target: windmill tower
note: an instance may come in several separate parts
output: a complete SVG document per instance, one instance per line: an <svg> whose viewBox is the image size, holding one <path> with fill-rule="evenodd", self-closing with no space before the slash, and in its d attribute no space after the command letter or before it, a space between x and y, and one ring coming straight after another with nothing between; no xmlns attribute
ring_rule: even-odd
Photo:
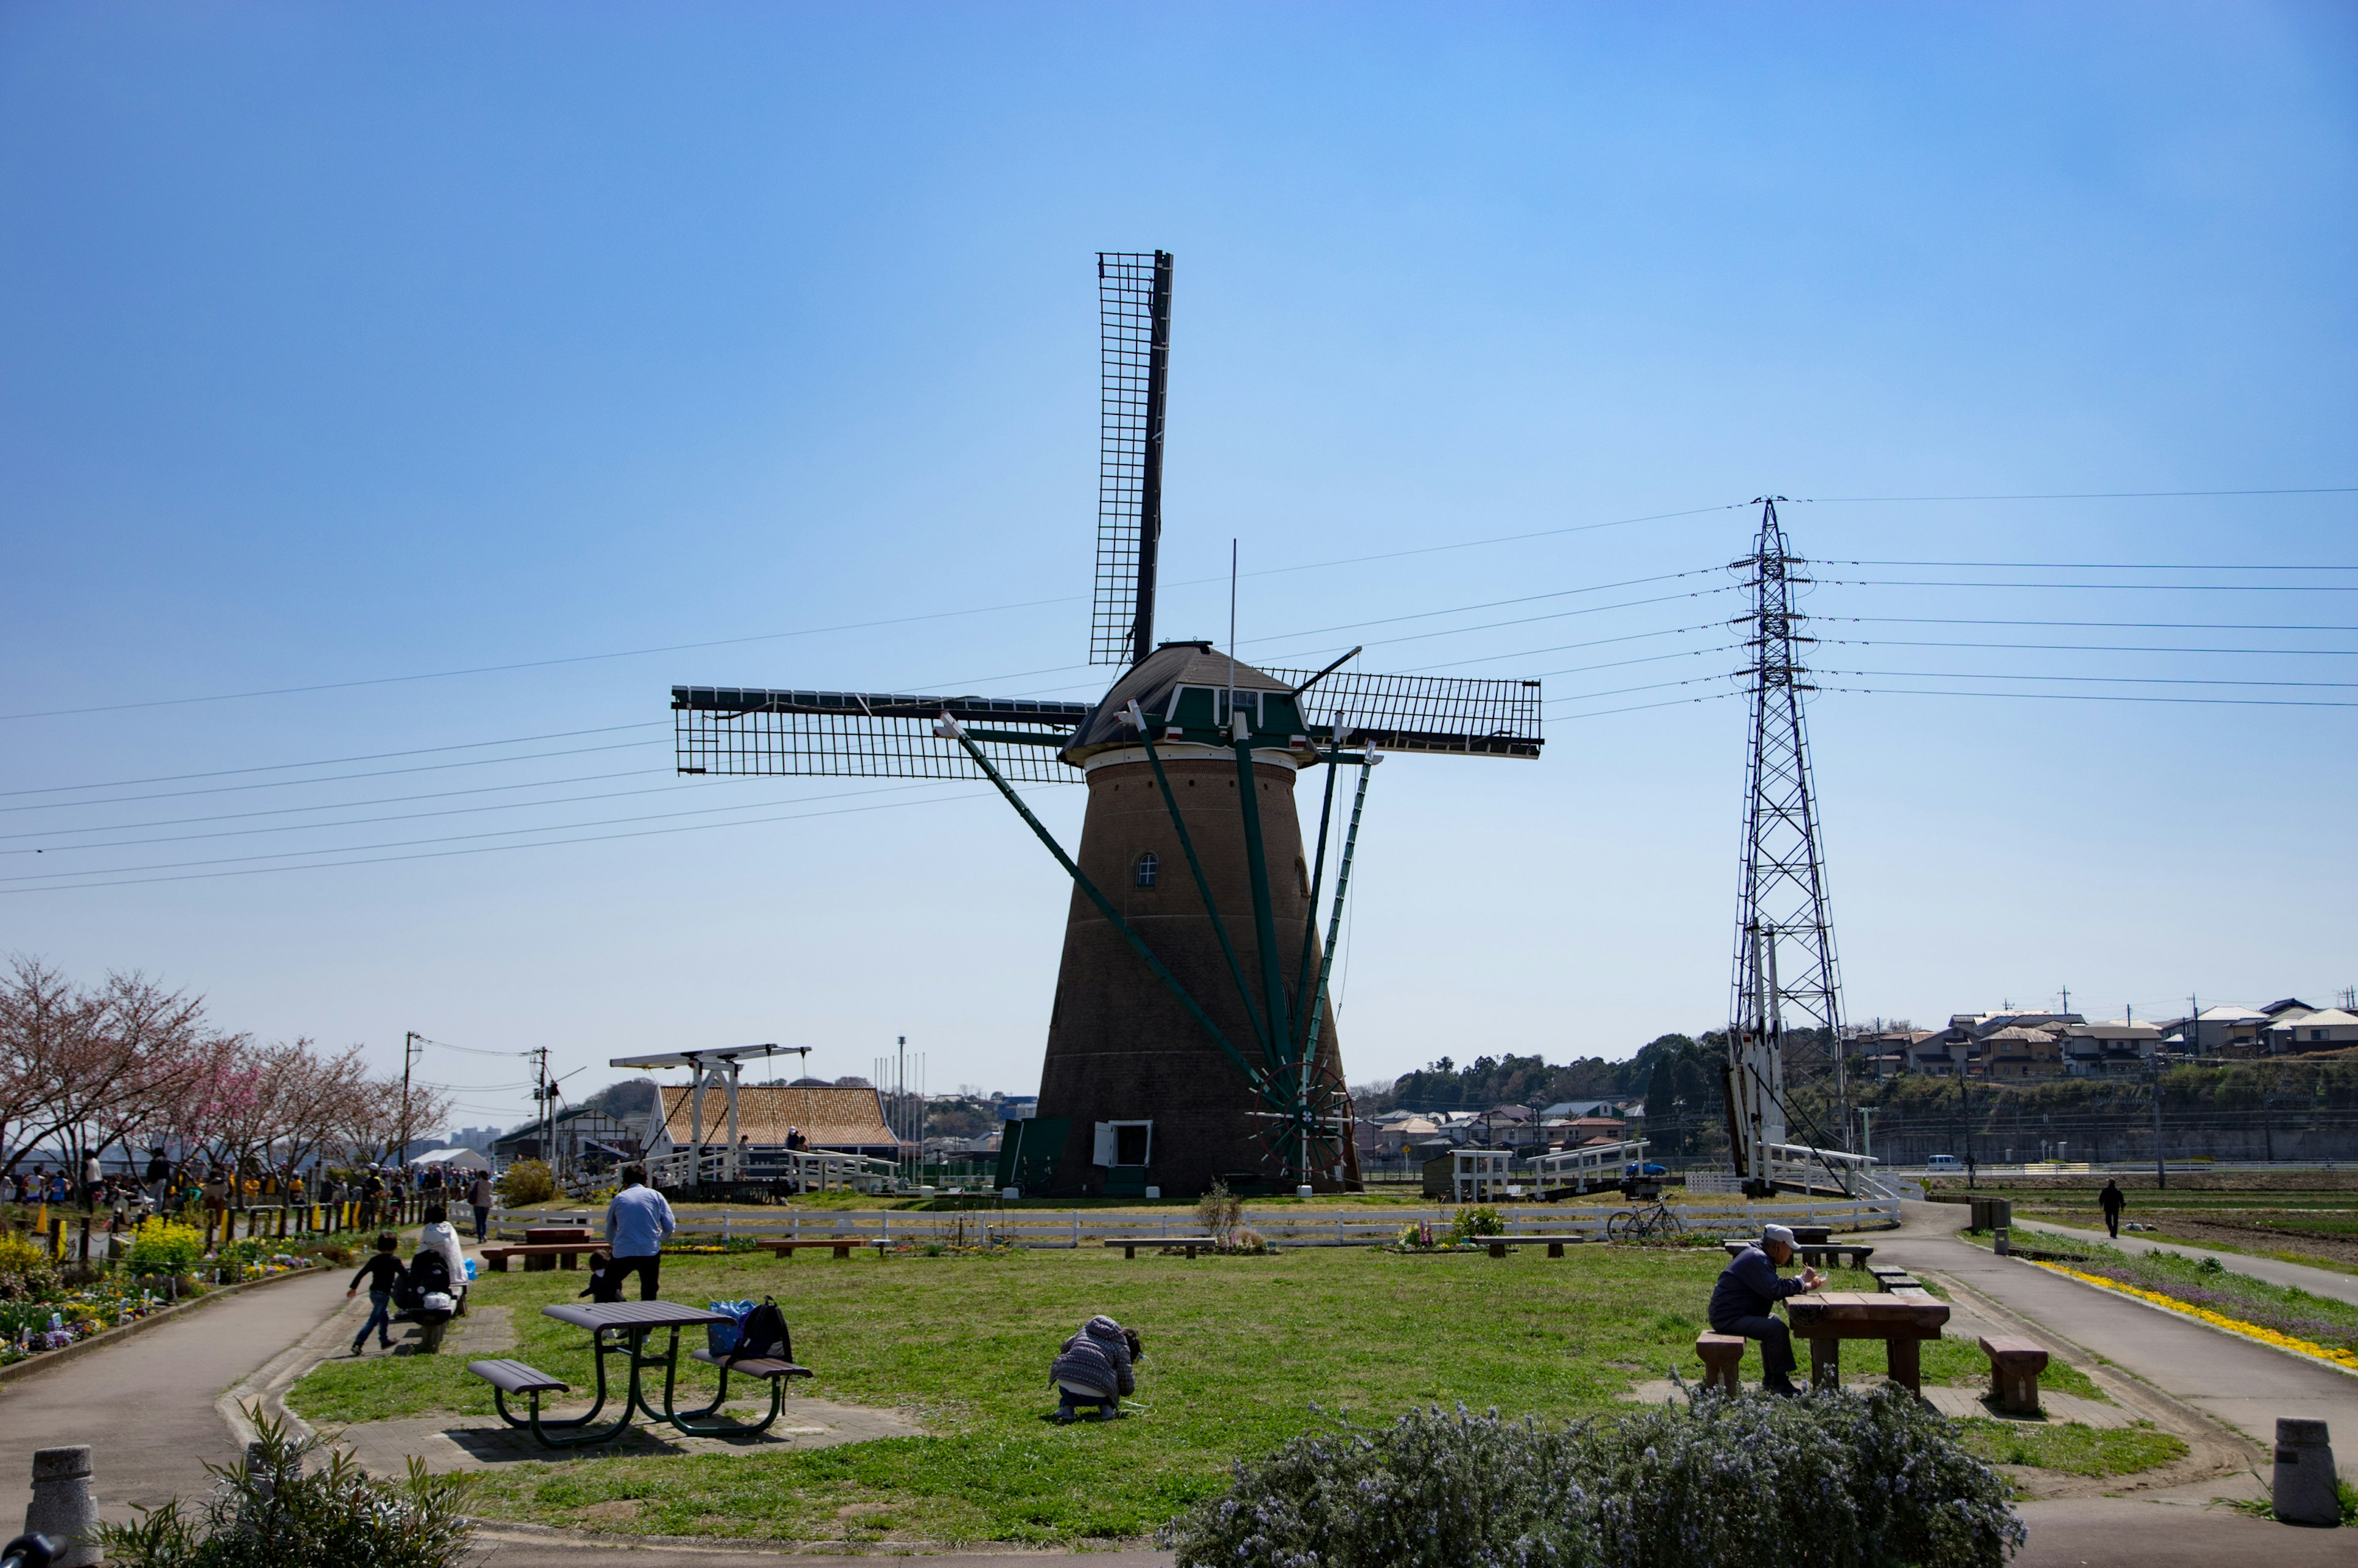
<svg viewBox="0 0 2358 1568"><path fill-rule="evenodd" d="M1074 881L1035 1120L1008 1124L1001 1176L1037 1193L1194 1195L1219 1177L1240 1190L1304 1184L1333 1191L1357 1179L1350 1113L1327 988L1371 770L1389 752L1535 759L1541 752L1539 682L1371 676L1340 669L1358 650L1315 672L1256 669L1205 641L1154 641L1173 272L1170 254L1099 254L1103 361L1100 489L1090 659L1124 669L1097 703L930 695L674 687L676 763L680 773L988 779ZM1067 854L1011 784L1083 781L1088 792L1079 848ZM1306 844L1293 797L1304 770L1325 767L1315 841ZM1345 820L1336 804L1349 774Z"/></svg>
<svg viewBox="0 0 2358 1568"><path fill-rule="evenodd" d="M1790 555L1774 508L1778 498L1766 498L1753 556L1733 565L1750 573L1751 718L1744 860L1741 872L1725 1080L1726 1106L1737 1173L1755 1196L1772 1191L1773 1150L1788 1141L1786 1073L1810 1032L1818 1032L1833 1062L1840 1097L1839 993L1833 936L1828 908L1823 844L1807 746L1802 694L1812 689L1796 647L1812 641L1798 630L1808 619L1791 606L1801 559Z"/></svg>

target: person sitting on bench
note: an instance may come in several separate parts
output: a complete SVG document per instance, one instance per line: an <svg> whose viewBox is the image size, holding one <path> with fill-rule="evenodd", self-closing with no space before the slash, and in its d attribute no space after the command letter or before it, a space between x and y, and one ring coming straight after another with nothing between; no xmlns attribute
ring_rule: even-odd
<svg viewBox="0 0 2358 1568"><path fill-rule="evenodd" d="M1791 1397L1801 1391L1790 1379L1796 1365L1789 1325L1771 1314L1775 1301L1817 1290L1825 1281L1813 1268L1806 1268L1798 1279L1780 1278L1775 1271L1791 1260L1795 1248L1791 1229L1773 1224L1764 1226L1761 1242L1747 1247L1729 1263L1719 1277L1708 1307L1708 1319L1714 1331L1761 1341L1765 1385L1773 1393Z"/></svg>
<svg viewBox="0 0 2358 1568"><path fill-rule="evenodd" d="M1051 1369L1050 1383L1060 1390L1060 1408L1055 1419L1060 1422L1071 1422L1077 1406L1095 1406L1093 1419L1101 1420L1118 1416L1120 1398L1135 1392L1132 1365L1143 1356L1139 1335L1101 1314L1089 1319L1077 1333L1065 1342Z"/></svg>

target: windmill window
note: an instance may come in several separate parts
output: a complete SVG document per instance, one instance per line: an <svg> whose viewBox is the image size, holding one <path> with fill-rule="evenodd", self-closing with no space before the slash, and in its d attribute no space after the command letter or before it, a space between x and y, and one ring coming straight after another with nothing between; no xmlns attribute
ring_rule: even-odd
<svg viewBox="0 0 2358 1568"><path fill-rule="evenodd" d="M1159 870L1159 859L1152 851L1141 854L1135 865L1135 885L1142 889L1152 888L1156 885Z"/></svg>

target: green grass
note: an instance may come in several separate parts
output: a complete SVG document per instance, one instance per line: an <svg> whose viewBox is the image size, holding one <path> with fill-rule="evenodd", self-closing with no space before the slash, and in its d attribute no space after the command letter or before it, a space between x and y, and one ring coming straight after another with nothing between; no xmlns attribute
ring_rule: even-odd
<svg viewBox="0 0 2358 1568"><path fill-rule="evenodd" d="M1267 1258L1138 1258L1087 1251L928 1258L703 1257L666 1260L665 1296L681 1302L776 1296L793 1325L797 1357L818 1372L797 1394L908 1411L933 1434L797 1453L649 1458L589 1454L568 1464L505 1465L481 1477L471 1506L486 1516L641 1532L864 1542L896 1540L1055 1542L1146 1534L1191 1502L1223 1488L1231 1459L1266 1452L1314 1423L1313 1405L1380 1420L1418 1403L1456 1403L1554 1420L1614 1410L1633 1382L1668 1375L1701 1380L1692 1348L1722 1256L1596 1246L1551 1260L1537 1248L1509 1255L1394 1256L1369 1249L1299 1249ZM446 1411L489 1414L489 1386L465 1375L462 1357L375 1357L324 1363L295 1387L288 1402L314 1422L342 1423ZM1114 1423L1053 1426L1045 1369L1060 1340L1099 1310L1141 1330L1147 1344L1134 1415ZM539 1306L573 1298L584 1275L555 1271L490 1275L478 1281L476 1304L509 1306L521 1341L514 1355L579 1387L590 1378L584 1334L539 1315ZM1934 1381L1985 1384L1986 1360L1969 1339L1926 1345L1925 1375ZM1845 1345L1846 1371L1881 1371L1882 1344ZM2058 1365L2045 1386L2095 1395L2083 1375ZM709 1387L700 1365L684 1381ZM1760 1374L1753 1346L1746 1379Z"/></svg>
<svg viewBox="0 0 2358 1568"><path fill-rule="evenodd" d="M2077 1423L2037 1426L1986 1418L1972 1418L1958 1423L1966 1448L1989 1464L2029 1466L2078 1476L2110 1476L2132 1474L2169 1463L2188 1454L2186 1443L2143 1422L2125 1428L2097 1428Z"/></svg>
<svg viewBox="0 0 2358 1568"><path fill-rule="evenodd" d="M775 1293L793 1325L798 1357L820 1374L798 1392L907 1411L937 1434L812 1452L680 1458L599 1458L560 1466L522 1465L484 1477L476 1506L491 1515L557 1523L621 1523L633 1531L826 1540L902 1538L1049 1541L1142 1534L1224 1484L1230 1459L1271 1449L1312 1422L1312 1403L1382 1418L1418 1402L1454 1402L1553 1418L1609 1409L1634 1379L1680 1373L1699 1381L1692 1350L1720 1257L1592 1248L1553 1261L1538 1253L1403 1258L1369 1249L1303 1249L1271 1258L1182 1260L1045 1252L997 1258L693 1259L666 1264L665 1297L692 1303ZM345 1422L437 1411L489 1412L488 1389L449 1357L328 1362L300 1382L288 1401L313 1422ZM1148 1411L1115 1423L1050 1426L1046 1368L1060 1340L1098 1310L1142 1330L1148 1347L1138 1400ZM586 1336L536 1312L581 1288L578 1271L487 1276L476 1302L514 1308L521 1358L579 1387L589 1379ZM629 1499L637 1509L581 1510Z"/></svg>

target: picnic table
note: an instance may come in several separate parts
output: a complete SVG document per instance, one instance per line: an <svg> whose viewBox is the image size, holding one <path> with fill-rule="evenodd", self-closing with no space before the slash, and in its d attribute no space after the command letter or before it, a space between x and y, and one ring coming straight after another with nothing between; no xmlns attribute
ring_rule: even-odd
<svg viewBox="0 0 2358 1568"><path fill-rule="evenodd" d="M1822 1238L1814 1241L1797 1238L1793 1248L1794 1255L1810 1266L1830 1265L1846 1260L1852 1267L1864 1268L1876 1250L1874 1245L1862 1242L1833 1242ZM1748 1247L1759 1245L1758 1238L1732 1238L1722 1241L1723 1249L1733 1259Z"/></svg>
<svg viewBox="0 0 2358 1568"><path fill-rule="evenodd" d="M790 1378L812 1374L789 1361L743 1357L733 1364L699 1348L690 1357L720 1368L719 1390L708 1403L688 1410L677 1409L676 1396L681 1329L732 1320L708 1310L662 1301L597 1303L564 1303L543 1307L543 1315L591 1331L596 1400L581 1417L546 1418L539 1412L542 1394L569 1391L569 1386L518 1360L478 1361L467 1370L493 1385L496 1411L508 1425L530 1431L540 1444L554 1448L608 1442L621 1436L638 1413L690 1435L753 1435L767 1430L781 1413L784 1386ZM757 1425L703 1422L726 1401L730 1372L769 1379L772 1388L771 1410ZM603 1427L595 1424L611 1395L606 1362L615 1355L623 1357L628 1371L619 1416ZM663 1372L662 1409L650 1401L645 1374L658 1368ZM529 1400L528 1414L521 1420L505 1406L510 1394ZM666 1331L661 1351L649 1353L646 1343L656 1331Z"/></svg>
<svg viewBox="0 0 2358 1568"><path fill-rule="evenodd" d="M1840 1387L1839 1346L1843 1339L1882 1339L1886 1342L1889 1378L1920 1395L1920 1341L1939 1338L1951 1314L1948 1305L1926 1292L1872 1293L1822 1292L1788 1297L1785 1303L1792 1336L1810 1341L1813 1387Z"/></svg>

